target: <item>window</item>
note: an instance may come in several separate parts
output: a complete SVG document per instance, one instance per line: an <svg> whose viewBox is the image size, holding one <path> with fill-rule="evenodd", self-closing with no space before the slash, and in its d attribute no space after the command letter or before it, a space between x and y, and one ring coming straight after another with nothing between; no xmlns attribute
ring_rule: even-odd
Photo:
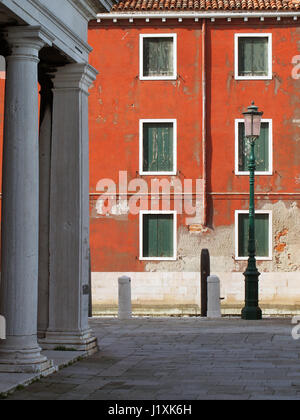
<svg viewBox="0 0 300 420"><path fill-rule="evenodd" d="M271 211L260 210L256 210L255 215L255 231L256 255L258 260L272 260L272 215ZM249 212L247 211L238 210L235 217L236 245L235 258L238 260L248 260L249 221Z"/></svg>
<svg viewBox="0 0 300 420"><path fill-rule="evenodd" d="M177 39L176 34L158 34L160 35L152 34L142 34L140 37L140 80L177 80Z"/></svg>
<svg viewBox="0 0 300 420"><path fill-rule="evenodd" d="M169 212L162 211L158 212L144 211L140 211L140 260L176 260L177 232L177 215L175 211Z"/></svg>
<svg viewBox="0 0 300 420"><path fill-rule="evenodd" d="M272 167L272 120L263 118L261 126L261 133L259 138L255 141L255 145L256 171L255 170L256 175L272 175L273 168ZM235 175L249 175L248 166L249 168L250 148L250 141L244 137L244 119L237 119L235 122Z"/></svg>
<svg viewBox="0 0 300 420"><path fill-rule="evenodd" d="M272 79L272 34L235 34L235 78L239 80L246 79L244 80L259 79Z"/></svg>
<svg viewBox="0 0 300 420"><path fill-rule="evenodd" d="M177 167L177 127L176 120L140 120L140 175L176 175Z"/></svg>

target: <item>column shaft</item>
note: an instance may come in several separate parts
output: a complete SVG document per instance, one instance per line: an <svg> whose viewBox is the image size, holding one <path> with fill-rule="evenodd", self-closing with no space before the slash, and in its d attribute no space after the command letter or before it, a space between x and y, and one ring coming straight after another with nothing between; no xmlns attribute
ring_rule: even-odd
<svg viewBox="0 0 300 420"><path fill-rule="evenodd" d="M41 99L40 110L40 124L39 147L39 270L38 301L38 334L39 338L44 338L49 324L49 288L50 266L49 238L50 226L50 187L51 165L52 122L53 96L52 90L53 86L50 75L47 74L46 70L40 69L39 76L39 82L41 87L40 94Z"/></svg>
<svg viewBox="0 0 300 420"><path fill-rule="evenodd" d="M7 35L8 41L11 46L11 54L7 59L7 74L5 94L4 138L3 153L3 185L1 255L2 259L2 273L0 293L0 313L5 316L7 325L7 340L0 343L0 371L39 371L50 367L45 358L41 356L39 347L37 343L37 304L38 282L38 219L39 215L38 152L38 104L37 73L38 55L40 48L45 44L45 36L39 28L22 28L18 27L9 29Z"/></svg>
<svg viewBox="0 0 300 420"><path fill-rule="evenodd" d="M88 120L88 88L96 76L95 70L90 66L83 64L70 64L58 70L55 76L54 84L51 178L51 192L50 203L51 207L50 226L50 299L49 326L45 340L41 340L42 348L52 348L58 346L72 347L78 350L94 351L97 347L97 343L90 330L88 324L89 294L89 143Z"/></svg>

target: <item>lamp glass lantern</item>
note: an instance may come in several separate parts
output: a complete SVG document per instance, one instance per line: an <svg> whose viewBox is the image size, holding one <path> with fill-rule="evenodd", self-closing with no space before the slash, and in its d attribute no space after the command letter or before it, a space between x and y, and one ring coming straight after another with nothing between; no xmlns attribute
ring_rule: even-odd
<svg viewBox="0 0 300 420"><path fill-rule="evenodd" d="M247 111L243 113L245 122L245 137L252 138L256 138L260 136L261 125L261 121L263 113L263 112L258 111L258 107L254 105L254 102L252 102L251 106L249 106Z"/></svg>

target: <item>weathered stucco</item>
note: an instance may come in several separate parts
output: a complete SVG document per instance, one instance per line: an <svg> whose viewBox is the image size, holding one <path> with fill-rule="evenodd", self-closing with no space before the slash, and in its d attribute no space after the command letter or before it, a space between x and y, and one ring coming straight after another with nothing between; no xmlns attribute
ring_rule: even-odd
<svg viewBox="0 0 300 420"><path fill-rule="evenodd" d="M147 263L146 267L146 271L195 271L199 270L199 257L203 248L209 249L211 260L211 266L213 271L218 272L240 272L245 270L247 262L235 260L235 225L228 226L219 226L214 229L205 229L199 232L190 232L188 228L181 226L178 231L178 261L174 262ZM273 257L272 261L258 261L258 267L261 272L283 272L300 271L299 249L300 227L300 210L295 201L281 201L274 204L259 202L256 209L263 210L271 210L273 219Z"/></svg>

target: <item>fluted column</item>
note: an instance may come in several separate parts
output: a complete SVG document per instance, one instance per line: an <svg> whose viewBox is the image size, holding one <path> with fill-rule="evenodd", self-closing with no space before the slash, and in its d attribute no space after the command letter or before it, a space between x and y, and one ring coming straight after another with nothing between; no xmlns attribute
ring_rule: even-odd
<svg viewBox="0 0 300 420"><path fill-rule="evenodd" d="M10 54L7 58L7 73L5 93L5 102L3 164L2 236L1 241L2 273L0 293L0 313L5 316L7 324L7 340L0 342L0 371L29 372L38 372L49 368L50 364L40 353L40 348L37 342L37 306L38 284L38 235L39 213L39 177L38 166L39 162L38 145L38 84L37 72L39 50L46 44L51 44L51 40L46 32L37 27L13 27L8 30L6 35L10 48Z"/></svg>
<svg viewBox="0 0 300 420"><path fill-rule="evenodd" d="M49 349L60 346L93 352L97 347L97 343L88 325L89 293L89 143L88 120L88 89L97 73L91 66L84 64L69 64L57 70L53 82L54 86L53 95L53 116L51 173L50 216L50 278L49 301L49 326L45 339L39 341L42 346Z"/></svg>
<svg viewBox="0 0 300 420"><path fill-rule="evenodd" d="M46 66L40 66L39 77L39 82L41 87L40 94L41 99L40 104L40 121L39 144L39 276L38 299L38 338L44 338L49 324L49 288L50 266L49 242L50 220L50 186L51 164L52 125L53 95L52 91L53 87L52 78L49 72L52 70Z"/></svg>

